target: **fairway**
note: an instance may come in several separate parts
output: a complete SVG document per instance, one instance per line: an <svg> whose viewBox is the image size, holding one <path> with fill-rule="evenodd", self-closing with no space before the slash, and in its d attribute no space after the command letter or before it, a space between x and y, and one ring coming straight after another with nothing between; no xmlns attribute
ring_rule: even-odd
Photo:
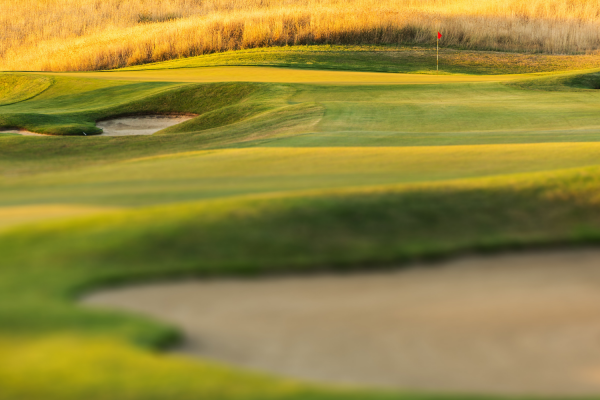
<svg viewBox="0 0 600 400"><path fill-rule="evenodd" d="M594 382L573 388L578 377L594 375L597 366L566 362L544 376L546 363L530 359L537 380L521 385L519 372L505 375L512 390L494 390L493 373L487 377L489 385L458 384L476 373L477 356L468 368L453 371L456 381L435 385L444 368L419 375L407 364L397 370L409 378L393 383L357 378L350 387L336 385L347 380L290 373L248 364L194 360L160 351L185 342L178 327L136 314L84 308L76 301L90 292L112 285L187 277L216 279L253 276L259 288L265 276L398 268L473 252L494 252L563 246L598 246L600 238L600 78L594 56L564 56L448 50L441 73L433 73L431 51L418 48L300 46L275 50L245 50L99 72L2 72L0 78L0 143L0 400L161 400L165 399L274 400L442 400L464 398L461 392L473 393L472 400L492 399L485 393L519 393L526 399L553 394L549 382L563 395L599 393ZM543 300L560 307L562 271ZM412 303L419 315L419 287L413 285L404 298L394 298L395 304ZM565 352L582 352L575 334L562 336ZM584 287L586 274L597 276L594 263L571 278ZM484 298L493 289L480 291L483 317L487 306L506 297ZM594 319L596 310L579 304L563 315L580 312ZM220 305L244 309L244 296ZM481 268L476 273L484 288L493 286ZM565 329L575 329L580 320L565 318ZM457 299L457 310L470 302ZM424 353L414 352L416 366ZM42 135L19 135L20 130ZM451 356L444 367L453 369ZM545 276L541 268L531 274ZM205 301L218 304L218 296Z"/></svg>
<svg viewBox="0 0 600 400"><path fill-rule="evenodd" d="M600 164L600 143L544 143L538 144L429 146L415 147L351 147L215 149L135 159L103 166L79 168L74 171L47 172L30 176L7 177L0 179L1 190L0 208L26 204L31 205L62 204L69 203L92 206L135 207L257 194L323 190L417 183L518 174L595 166Z"/></svg>

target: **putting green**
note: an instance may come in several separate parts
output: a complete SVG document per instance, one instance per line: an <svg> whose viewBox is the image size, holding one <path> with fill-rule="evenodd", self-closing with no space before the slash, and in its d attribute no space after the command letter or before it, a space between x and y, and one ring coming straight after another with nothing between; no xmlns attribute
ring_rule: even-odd
<svg viewBox="0 0 600 400"><path fill-rule="evenodd" d="M55 76L64 76L84 78L96 78L113 80L144 81L209 83L210 82L256 82L289 83L338 84L348 85L355 84L365 85L372 84L430 84L453 83L486 82L500 82L514 80L523 76L521 75L478 75L414 74L368 72L315 70L263 67L235 67L209 67L155 70L117 71L85 73L60 73Z"/></svg>

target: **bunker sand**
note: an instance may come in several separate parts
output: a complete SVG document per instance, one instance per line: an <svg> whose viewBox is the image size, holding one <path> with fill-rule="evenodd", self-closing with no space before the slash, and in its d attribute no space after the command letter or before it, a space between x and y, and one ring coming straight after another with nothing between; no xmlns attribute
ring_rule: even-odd
<svg viewBox="0 0 600 400"><path fill-rule="evenodd" d="M600 250L573 250L464 258L432 266L419 266L394 272L337 276L286 277L249 280L192 281L144 285L103 291L85 298L84 304L126 310L162 319L182 329L187 340L179 350L190 355L215 359L240 366L303 379L333 383L438 391L511 394L570 395L597 394L600 390Z"/></svg>
<svg viewBox="0 0 600 400"><path fill-rule="evenodd" d="M98 122L97 127L102 128L103 132L100 136L120 136L143 135L151 135L161 130L178 124L194 118L194 116L174 116L153 115L149 116L141 116L117 118Z"/></svg>

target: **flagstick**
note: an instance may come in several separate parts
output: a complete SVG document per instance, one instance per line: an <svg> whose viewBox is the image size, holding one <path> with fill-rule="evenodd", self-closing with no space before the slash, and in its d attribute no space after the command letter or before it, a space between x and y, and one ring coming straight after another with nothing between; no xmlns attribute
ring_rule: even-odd
<svg viewBox="0 0 600 400"><path fill-rule="evenodd" d="M439 72L439 33L435 36L437 37L436 54L436 72Z"/></svg>

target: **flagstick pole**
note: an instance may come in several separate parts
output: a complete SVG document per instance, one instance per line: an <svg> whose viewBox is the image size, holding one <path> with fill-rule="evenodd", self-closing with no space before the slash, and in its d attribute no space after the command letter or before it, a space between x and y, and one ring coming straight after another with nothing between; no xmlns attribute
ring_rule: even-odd
<svg viewBox="0 0 600 400"><path fill-rule="evenodd" d="M436 37L437 37L436 54L436 72L439 72L439 34L437 34Z"/></svg>

